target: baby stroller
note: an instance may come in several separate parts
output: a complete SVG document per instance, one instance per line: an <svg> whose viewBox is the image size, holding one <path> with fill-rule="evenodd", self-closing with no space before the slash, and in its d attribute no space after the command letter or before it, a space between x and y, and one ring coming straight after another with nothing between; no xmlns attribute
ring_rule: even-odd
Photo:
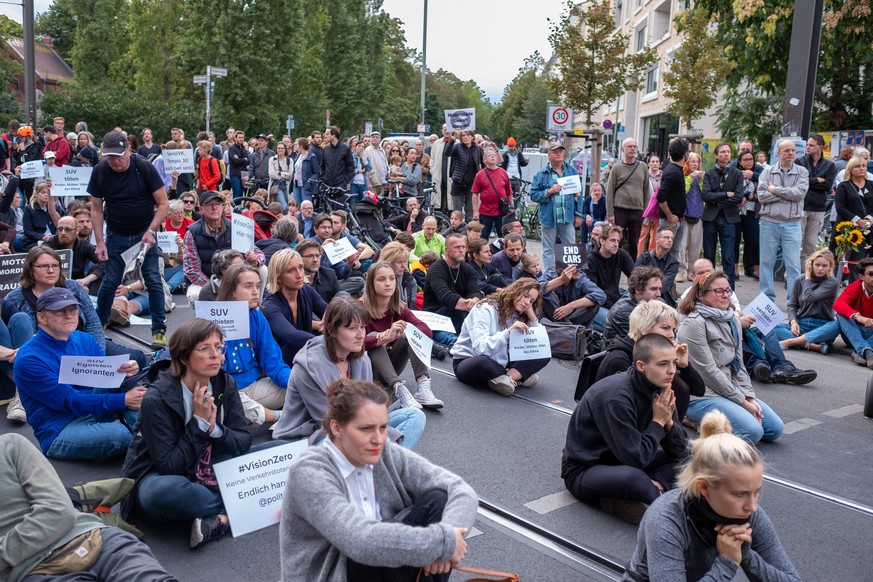
<svg viewBox="0 0 873 582"><path fill-rule="evenodd" d="M375 249L380 249L392 239L386 231L382 222L381 216L381 212L377 206L378 198L374 193L367 191L363 196L362 201L357 203L351 208L355 219L361 228L368 236L371 242L375 244Z"/></svg>

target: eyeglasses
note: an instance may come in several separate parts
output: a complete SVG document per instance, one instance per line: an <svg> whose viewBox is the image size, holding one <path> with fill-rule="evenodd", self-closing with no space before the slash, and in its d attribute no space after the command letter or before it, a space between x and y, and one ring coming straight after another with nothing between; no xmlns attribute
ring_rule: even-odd
<svg viewBox="0 0 873 582"><path fill-rule="evenodd" d="M192 200L183 200L183 204L194 204L194 201Z"/></svg>
<svg viewBox="0 0 873 582"><path fill-rule="evenodd" d="M306 255L301 255L303 259L313 259L320 258L321 256L321 254L308 254Z"/></svg>
<svg viewBox="0 0 873 582"><path fill-rule="evenodd" d="M77 228L71 227L57 227L57 231L60 232L74 232L78 229Z"/></svg>
<svg viewBox="0 0 873 582"><path fill-rule="evenodd" d="M60 269L60 265L56 264L45 264L41 265L34 265L34 269L35 268L45 271L53 271L58 270Z"/></svg>
<svg viewBox="0 0 873 582"><path fill-rule="evenodd" d="M709 291L718 296L728 296L732 293L732 289L728 287L729 288L718 288L710 289Z"/></svg>
<svg viewBox="0 0 873 582"><path fill-rule="evenodd" d="M865 276L873 276L873 271L869 271L862 274Z"/></svg>
<svg viewBox="0 0 873 582"><path fill-rule="evenodd" d="M391 153L400 153L401 150L397 149L393 149L395 150L391 150Z"/></svg>
<svg viewBox="0 0 873 582"><path fill-rule="evenodd" d="M226 345L223 343L212 346L213 345L206 345L195 348L196 352L203 356L222 355L226 354Z"/></svg>

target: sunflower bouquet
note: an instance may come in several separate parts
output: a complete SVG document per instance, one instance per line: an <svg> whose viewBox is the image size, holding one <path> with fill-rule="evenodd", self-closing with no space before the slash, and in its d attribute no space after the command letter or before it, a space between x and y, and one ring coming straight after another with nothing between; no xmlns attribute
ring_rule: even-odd
<svg viewBox="0 0 873 582"><path fill-rule="evenodd" d="M839 222L835 227L836 234L835 239L837 254L840 257L847 257L848 254L859 250L864 241L864 234L850 221Z"/></svg>

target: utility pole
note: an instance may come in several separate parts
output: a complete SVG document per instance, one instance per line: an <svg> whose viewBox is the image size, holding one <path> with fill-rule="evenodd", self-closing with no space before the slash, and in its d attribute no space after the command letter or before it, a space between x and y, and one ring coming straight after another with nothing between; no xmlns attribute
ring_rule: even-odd
<svg viewBox="0 0 873 582"><path fill-rule="evenodd" d="M792 29L789 53L788 70L781 131L782 136L799 136L807 139L810 132L819 52L820 52L821 30L824 5L824 0L795 0L795 8L792 20Z"/></svg>
<svg viewBox="0 0 873 582"><path fill-rule="evenodd" d="M206 66L206 75L197 75L193 76L193 83L198 84L205 85L206 99L206 132L210 131L211 111L211 105L214 93L215 82L211 80L213 76L218 77L227 77L227 69L218 67Z"/></svg>
<svg viewBox="0 0 873 582"><path fill-rule="evenodd" d="M34 14L34 0L23 0L23 16L24 48L24 73L25 95L25 115L26 121L31 127L35 128L37 123L36 114L35 59Z"/></svg>
<svg viewBox="0 0 873 582"><path fill-rule="evenodd" d="M427 34L428 0L424 0L423 31L422 59L421 72L421 84L420 107L420 113L419 124L425 124L425 101L426 79L426 58ZM419 133L423 135L423 131Z"/></svg>

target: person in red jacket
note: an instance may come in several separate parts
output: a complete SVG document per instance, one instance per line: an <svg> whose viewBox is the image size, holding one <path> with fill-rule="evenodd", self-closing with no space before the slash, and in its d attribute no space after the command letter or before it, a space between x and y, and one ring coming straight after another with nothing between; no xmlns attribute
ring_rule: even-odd
<svg viewBox="0 0 873 582"><path fill-rule="evenodd" d="M58 133L57 129L53 126L45 126L43 130L46 145L45 152L51 151L55 153L55 165L60 167L69 163L71 158L71 153L69 145L63 134Z"/></svg>
<svg viewBox="0 0 873 582"><path fill-rule="evenodd" d="M852 358L855 363L873 369L873 258L863 258L858 264L860 279L850 284L836 300L834 307L841 330L853 348Z"/></svg>
<svg viewBox="0 0 873 582"><path fill-rule="evenodd" d="M198 143L199 157L197 161L197 166L199 179L197 191L216 191L221 178L220 163L211 154L212 147L208 141L204 140Z"/></svg>

